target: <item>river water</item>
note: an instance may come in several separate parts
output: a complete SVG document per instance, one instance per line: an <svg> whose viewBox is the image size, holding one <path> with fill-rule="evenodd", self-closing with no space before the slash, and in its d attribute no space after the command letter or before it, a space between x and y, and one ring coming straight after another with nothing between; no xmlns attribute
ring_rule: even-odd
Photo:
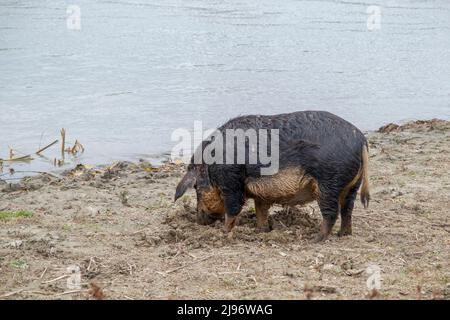
<svg viewBox="0 0 450 320"><path fill-rule="evenodd" d="M61 127L66 128L68 144L78 139L87 151L76 161L91 164L109 163L115 160L158 159L176 144L170 140L172 131L181 127L192 129L194 120L202 120L205 127L214 127L237 115L254 113L271 114L305 109L328 110L345 118L364 130L374 129L385 123L436 117L450 119L450 0L365 1L323 0L246 1L242 0L70 0L0 0L0 158L8 157L8 146L27 154L58 138ZM58 156L58 147L45 151L46 157L13 167L25 170L53 170L52 160Z"/></svg>

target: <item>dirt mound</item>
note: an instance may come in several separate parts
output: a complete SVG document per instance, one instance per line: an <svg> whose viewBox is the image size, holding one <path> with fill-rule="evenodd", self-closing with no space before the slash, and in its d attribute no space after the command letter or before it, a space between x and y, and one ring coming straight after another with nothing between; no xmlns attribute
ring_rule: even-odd
<svg viewBox="0 0 450 320"><path fill-rule="evenodd" d="M201 225L196 222L196 213L194 208L186 204L174 212L169 212L163 224L165 228L161 229L157 235L151 235L149 240L147 234L143 240L155 245L161 242L168 243L173 243L182 242L195 248L224 246L238 242L255 242L286 243L292 241L297 241L303 239L310 239L318 230L320 221L317 216L313 216L311 211L303 208L292 207L286 208L276 211L270 216L269 221L272 231L267 233L260 233L256 231L256 217L253 210L243 210L238 217L237 224L232 233L227 233L223 231L223 219L219 219L209 225Z"/></svg>
<svg viewBox="0 0 450 320"><path fill-rule="evenodd" d="M133 179L134 175L142 173L146 174L147 178L161 179L179 175L185 169L183 164L166 163L160 166L153 166L148 162L142 160L141 162L135 163L124 161L117 162L109 166L104 166L96 167L80 164L79 164L74 168L63 172L61 176L77 181L89 181L98 178L104 180L113 180L117 178L129 178L131 175Z"/></svg>
<svg viewBox="0 0 450 320"><path fill-rule="evenodd" d="M42 174L35 176L30 177L26 177L19 181L14 183L0 183L3 187L0 191L5 193L21 191L35 191L40 189L45 186L57 184L61 179L50 174L42 173Z"/></svg>
<svg viewBox="0 0 450 320"><path fill-rule="evenodd" d="M419 132L423 131L442 130L446 130L450 129L450 121L443 120L439 119L433 119L429 120L423 120L411 121L401 125L390 123L386 125L379 128L376 132L383 133L400 132L409 130L413 130Z"/></svg>

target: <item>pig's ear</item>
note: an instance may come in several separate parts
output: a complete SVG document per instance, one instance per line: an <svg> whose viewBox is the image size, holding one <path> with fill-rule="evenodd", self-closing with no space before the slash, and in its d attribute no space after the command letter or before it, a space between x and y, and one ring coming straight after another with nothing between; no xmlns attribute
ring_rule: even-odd
<svg viewBox="0 0 450 320"><path fill-rule="evenodd" d="M176 189L174 200L175 201L181 197L185 193L188 188L192 188L195 185L196 181L196 175L194 170L188 170L188 171L179 183Z"/></svg>

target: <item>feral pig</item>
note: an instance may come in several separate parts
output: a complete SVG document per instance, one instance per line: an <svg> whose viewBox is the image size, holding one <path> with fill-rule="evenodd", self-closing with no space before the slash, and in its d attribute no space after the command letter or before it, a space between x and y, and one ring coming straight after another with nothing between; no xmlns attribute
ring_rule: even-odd
<svg viewBox="0 0 450 320"><path fill-rule="evenodd" d="M182 196L189 187L196 188L198 221L202 223L208 223L225 215L225 230L230 231L234 226L236 218L247 199L254 199L258 231L270 231L268 220L268 211L273 204L292 206L305 204L312 201L317 201L323 217L321 228L315 241L323 241L329 236L339 214L341 218L339 236L350 235L352 231L351 217L357 193L361 185L361 201L365 209L369 204L368 143L362 132L352 124L333 114L322 111L302 111L293 113L274 115L250 115L234 118L218 128L218 132L224 133L228 129L267 129L279 129L279 171L272 175L261 175L260 169L265 166L259 161L255 164L248 161L248 151L255 147L245 140L245 148L247 155L243 164L235 162L231 164L196 162L193 157L185 175L177 186L175 200ZM203 150L214 140L206 139L199 148Z"/></svg>

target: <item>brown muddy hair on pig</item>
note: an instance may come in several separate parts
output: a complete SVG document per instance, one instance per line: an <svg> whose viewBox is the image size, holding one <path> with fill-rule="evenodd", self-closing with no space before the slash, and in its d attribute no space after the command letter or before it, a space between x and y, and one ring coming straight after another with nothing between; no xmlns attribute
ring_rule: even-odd
<svg viewBox="0 0 450 320"><path fill-rule="evenodd" d="M182 196L188 188L195 187L197 194L197 210L200 222L207 223L225 214L225 228L228 232L234 227L235 219L247 199L252 198L255 202L258 230L269 231L268 218L268 210L273 204L292 205L303 205L312 201L318 202L323 218L320 233L315 240L323 241L329 236L338 216L341 215L341 228L338 235L343 236L352 234L351 217L357 193L361 185L361 201L366 209L369 202L368 159L368 144L363 134L352 124L330 113L321 111L304 111L270 116L252 115L239 117L229 121L217 130L223 132L227 129L279 129L279 172L270 176L261 176L260 169L265 166L260 163L254 164L194 164L193 159L185 175L177 187L175 200ZM209 142L205 140L200 147L204 149ZM245 146L248 155L249 146Z"/></svg>

